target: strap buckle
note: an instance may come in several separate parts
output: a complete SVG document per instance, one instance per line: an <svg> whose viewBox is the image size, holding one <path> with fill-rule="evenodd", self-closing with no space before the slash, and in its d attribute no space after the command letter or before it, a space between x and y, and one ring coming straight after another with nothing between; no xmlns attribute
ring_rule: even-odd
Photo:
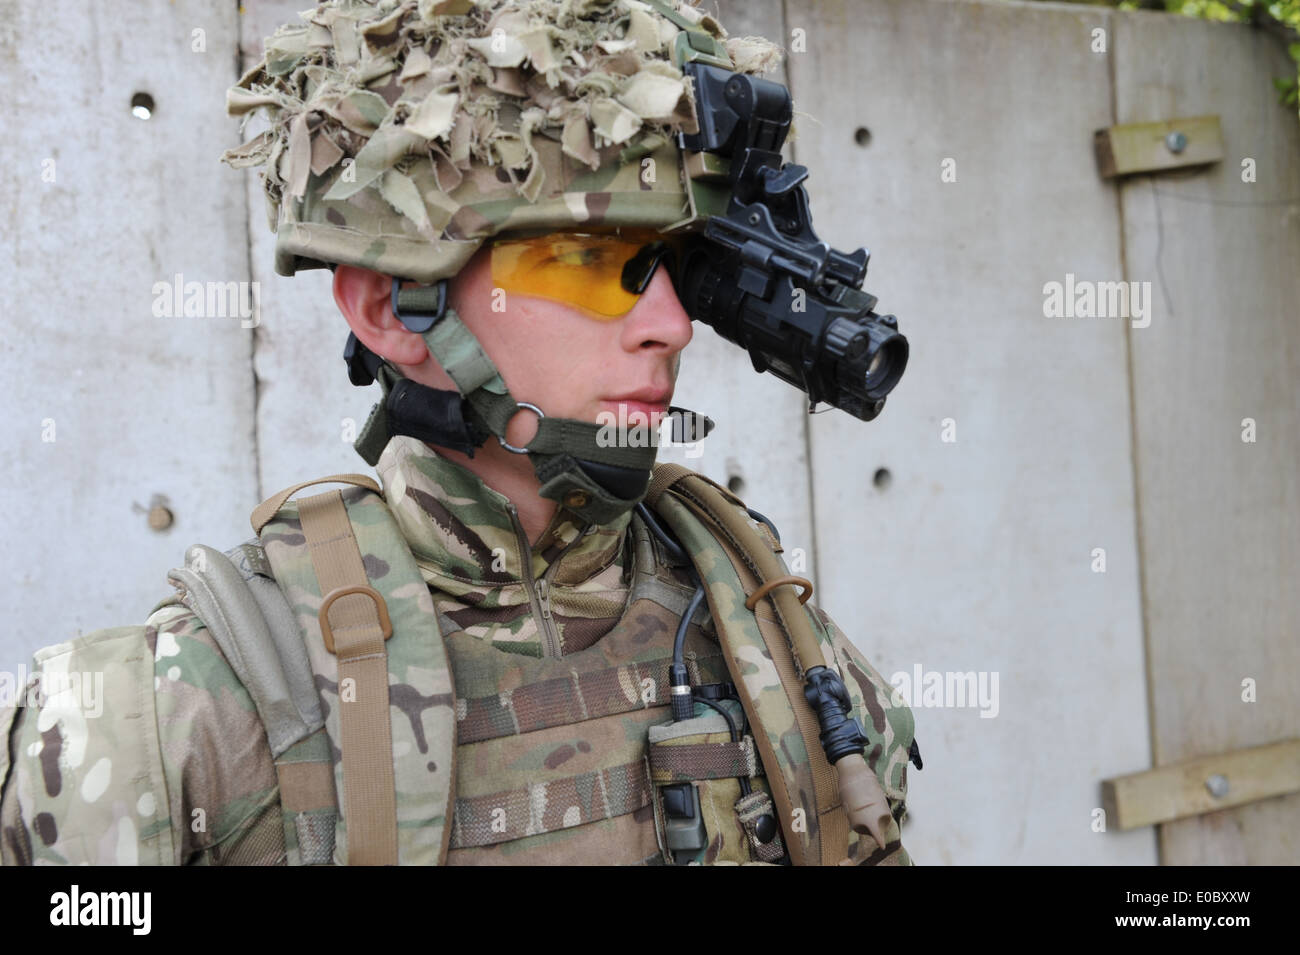
<svg viewBox="0 0 1300 955"><path fill-rule="evenodd" d="M433 327L436 322L444 316L447 305L447 279L442 279L432 286L423 286L406 290L401 290L401 279L393 277L390 304L393 315L409 330L418 334L423 334ZM399 308L399 301L405 306Z"/></svg>
<svg viewBox="0 0 1300 955"><path fill-rule="evenodd" d="M324 645L329 653L336 654L335 643L331 625L328 618L328 613L335 600L341 597L353 594L362 594L371 598L376 605L380 626L384 640L391 638L393 629L384 598L374 588L366 585L354 585L335 588L323 599L318 615Z"/></svg>

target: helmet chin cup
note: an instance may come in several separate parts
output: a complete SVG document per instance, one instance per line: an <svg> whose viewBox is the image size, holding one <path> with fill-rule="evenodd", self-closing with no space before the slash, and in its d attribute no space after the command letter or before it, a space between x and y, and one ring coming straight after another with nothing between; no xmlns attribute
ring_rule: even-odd
<svg viewBox="0 0 1300 955"><path fill-rule="evenodd" d="M578 466L594 481L614 497L624 499L640 499L644 494L648 485L649 472L639 469L582 460L577 460Z"/></svg>

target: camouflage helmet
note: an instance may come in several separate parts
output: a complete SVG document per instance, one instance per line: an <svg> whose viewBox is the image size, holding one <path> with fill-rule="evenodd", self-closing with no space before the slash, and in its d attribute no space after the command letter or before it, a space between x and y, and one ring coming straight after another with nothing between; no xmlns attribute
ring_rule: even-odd
<svg viewBox="0 0 1300 955"><path fill-rule="evenodd" d="M729 38L715 18L679 0L332 0L301 14L305 24L283 27L267 40L265 56L228 91L227 110L246 119L264 109L270 128L221 158L235 168L262 164L270 224L276 235L276 271L285 275L333 263L356 265L427 284L456 274L486 239L504 232L625 227L690 230L726 202L706 168L686 171L674 134L698 131L691 90L680 64L694 59L743 72L764 72L780 61L778 48L760 37Z"/></svg>

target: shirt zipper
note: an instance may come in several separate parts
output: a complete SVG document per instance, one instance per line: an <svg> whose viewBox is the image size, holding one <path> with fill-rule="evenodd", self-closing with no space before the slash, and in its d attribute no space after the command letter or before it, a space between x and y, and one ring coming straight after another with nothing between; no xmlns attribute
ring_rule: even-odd
<svg viewBox="0 0 1300 955"><path fill-rule="evenodd" d="M557 657L561 655L559 635L550 609L548 575L558 561L551 566L535 584L532 573L531 548L522 525L519 521L516 507L510 503L508 510L515 528L521 559L521 573L534 617L538 622L541 635L541 651L543 657Z"/></svg>

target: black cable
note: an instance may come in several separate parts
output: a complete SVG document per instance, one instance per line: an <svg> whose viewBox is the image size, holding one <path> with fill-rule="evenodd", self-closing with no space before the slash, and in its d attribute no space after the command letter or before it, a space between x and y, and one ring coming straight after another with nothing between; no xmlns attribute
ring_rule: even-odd
<svg viewBox="0 0 1300 955"><path fill-rule="evenodd" d="M695 584L696 589L679 624L675 635L670 673L670 689L672 710L674 721L689 719L694 715L691 702L689 674L684 664L684 641L689 624L705 595L704 589L689 559L679 544L666 532L643 502L636 504L636 510L651 532L664 546L674 560L685 564L689 576Z"/></svg>
<svg viewBox="0 0 1300 955"><path fill-rule="evenodd" d="M773 522L761 513L751 508L746 507L748 514L754 519L760 521L768 527L779 545L781 543L780 534Z"/></svg>
<svg viewBox="0 0 1300 955"><path fill-rule="evenodd" d="M693 565L681 547L662 527L643 502L636 505L636 509L653 533L669 552L673 559L685 564L693 572Z"/></svg>
<svg viewBox="0 0 1300 955"><path fill-rule="evenodd" d="M690 621L704 597L705 593L703 586L698 585L679 623L674 640L672 662L670 666L670 688L673 717L675 721L692 718L692 713L689 674L684 662L684 641Z"/></svg>
<svg viewBox="0 0 1300 955"><path fill-rule="evenodd" d="M675 636L673 651L673 664L683 664L684 652L684 642L689 623L705 596L705 591L702 585L698 585L679 624Z"/></svg>

